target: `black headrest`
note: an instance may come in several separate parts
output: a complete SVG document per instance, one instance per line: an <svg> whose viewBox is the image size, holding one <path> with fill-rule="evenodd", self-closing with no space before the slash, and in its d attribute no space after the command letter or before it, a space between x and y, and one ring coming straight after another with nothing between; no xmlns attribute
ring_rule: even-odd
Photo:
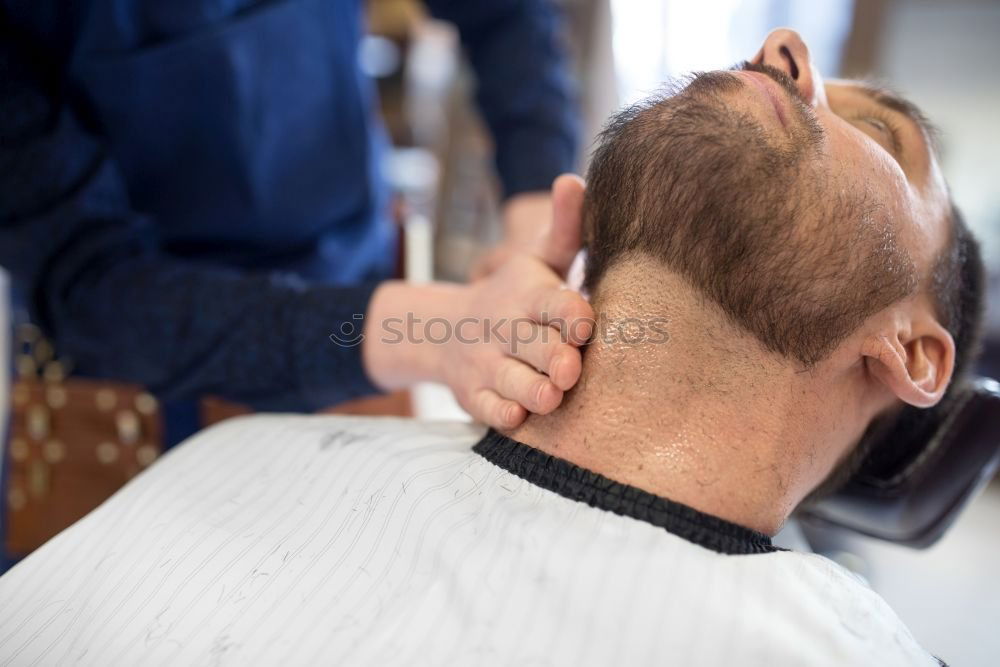
<svg viewBox="0 0 1000 667"><path fill-rule="evenodd" d="M914 454L892 465L881 464L864 467L836 494L800 509L799 516L807 522L836 526L869 536L918 548L928 547L938 540L977 491L992 478L1000 461L1000 383L992 379L977 378L959 395L942 420L930 426L922 436L923 445L917 448L903 447Z"/></svg>

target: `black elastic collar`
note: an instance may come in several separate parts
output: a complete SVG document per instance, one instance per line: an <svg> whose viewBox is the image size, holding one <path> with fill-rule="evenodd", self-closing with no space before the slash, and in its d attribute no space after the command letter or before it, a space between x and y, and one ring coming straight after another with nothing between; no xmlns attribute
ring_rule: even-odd
<svg viewBox="0 0 1000 667"><path fill-rule="evenodd" d="M782 550L772 545L771 538L759 532L702 512L688 506L615 481L512 439L491 429L472 449L492 463L533 484L573 500L584 502L591 506L652 524L695 544L724 554L739 555L768 553Z"/></svg>

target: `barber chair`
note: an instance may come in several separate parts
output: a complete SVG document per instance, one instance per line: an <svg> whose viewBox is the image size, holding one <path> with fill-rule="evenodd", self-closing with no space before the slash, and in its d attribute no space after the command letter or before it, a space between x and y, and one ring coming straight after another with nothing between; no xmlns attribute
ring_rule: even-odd
<svg viewBox="0 0 1000 667"><path fill-rule="evenodd" d="M1000 383L993 379L977 378L958 398L947 413L923 425L911 442L897 450L903 453L891 461L868 459L840 492L799 510L799 517L806 526L821 529L837 528L916 548L927 548L939 539L957 517L963 508L994 475L1000 462Z"/></svg>

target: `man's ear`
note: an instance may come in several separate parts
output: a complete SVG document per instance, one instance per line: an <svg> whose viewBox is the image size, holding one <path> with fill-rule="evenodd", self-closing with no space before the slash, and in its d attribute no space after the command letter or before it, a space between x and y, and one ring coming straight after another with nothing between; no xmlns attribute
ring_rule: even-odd
<svg viewBox="0 0 1000 667"><path fill-rule="evenodd" d="M954 367L955 345L952 336L932 315L926 314L920 317L908 320L902 315L865 340L862 352L867 367L871 374L899 399L908 404L921 408L928 408L937 404L943 396L949 384Z"/></svg>

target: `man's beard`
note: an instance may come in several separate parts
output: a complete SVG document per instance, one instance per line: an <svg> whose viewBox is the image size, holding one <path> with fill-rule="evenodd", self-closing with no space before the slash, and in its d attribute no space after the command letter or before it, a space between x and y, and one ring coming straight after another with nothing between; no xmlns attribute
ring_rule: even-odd
<svg viewBox="0 0 1000 667"><path fill-rule="evenodd" d="M825 136L812 110L799 96L793 81L773 67L743 64L742 68L768 74L784 88L792 111L788 118L788 134L767 131L753 115L733 108L733 94L746 89L743 80L728 71L695 75L683 90L618 120L622 131L635 134L631 155L613 156L609 168L628 171L634 162L643 166L633 176L621 173L619 180L627 183L614 193L588 191L588 199L610 198L624 208L626 229L590 229L589 285L617 258L631 251L642 251L659 259L718 304L737 325L754 335L766 348L810 366L827 357L834 347L871 315L911 293L917 284L912 260L897 241L892 221L887 219L874 196L837 182L821 159ZM636 188L634 203L621 190ZM598 227L604 223L594 218L589 224Z"/></svg>

